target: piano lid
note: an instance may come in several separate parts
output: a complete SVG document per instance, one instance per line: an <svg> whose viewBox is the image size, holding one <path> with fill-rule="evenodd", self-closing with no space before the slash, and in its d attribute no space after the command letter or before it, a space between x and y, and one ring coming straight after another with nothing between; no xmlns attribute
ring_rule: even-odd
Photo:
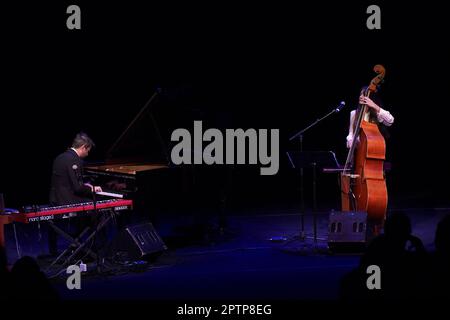
<svg viewBox="0 0 450 320"><path fill-rule="evenodd" d="M137 171L151 169L150 167L145 167L145 165L153 164L163 164L167 166L170 162L167 147L154 114L155 109L160 103L161 90L158 87L146 103L110 147L106 153L106 162L110 164L120 164L126 162L128 166L133 166L127 169L116 167L115 169L111 168L99 168L102 166L97 166L99 170L106 169L109 171L116 170L119 172L125 170L126 173L133 174ZM144 167L139 168L138 165L144 165ZM93 168L93 166L88 167Z"/></svg>
<svg viewBox="0 0 450 320"><path fill-rule="evenodd" d="M137 172L167 168L168 166L164 164L139 163L130 163L125 163L108 164L102 165L92 165L87 167L88 170L92 170L97 172L99 171L107 173L116 174L132 175L136 175Z"/></svg>

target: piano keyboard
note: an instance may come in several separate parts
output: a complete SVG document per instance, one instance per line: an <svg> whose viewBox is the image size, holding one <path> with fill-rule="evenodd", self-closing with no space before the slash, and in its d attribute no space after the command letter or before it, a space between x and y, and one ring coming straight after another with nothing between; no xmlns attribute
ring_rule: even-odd
<svg viewBox="0 0 450 320"><path fill-rule="evenodd" d="M103 211L111 209L115 211L130 210L133 206L132 200L125 200L114 199L108 200L97 201L95 207L93 202L82 203L60 206L49 206L45 207L39 206L40 207L30 206L24 208L25 212L17 214L21 216L18 220L26 223L51 220L56 219L64 219L86 214L94 214L96 209L98 211Z"/></svg>

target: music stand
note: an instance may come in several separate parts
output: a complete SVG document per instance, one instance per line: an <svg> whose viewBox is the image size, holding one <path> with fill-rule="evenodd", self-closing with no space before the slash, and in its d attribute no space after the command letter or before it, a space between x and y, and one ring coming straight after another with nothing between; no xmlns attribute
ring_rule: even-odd
<svg viewBox="0 0 450 320"><path fill-rule="evenodd" d="M313 172L312 181L313 213L313 235L314 243L317 244L317 217L316 213L317 209L317 169L329 168L338 169L340 166L333 151L291 151L287 152L287 156L293 169L301 169L312 168L312 174ZM304 231L304 211L301 214L301 229L300 238L303 242L305 238ZM301 207L304 207L303 202ZM302 203L304 200L302 196Z"/></svg>

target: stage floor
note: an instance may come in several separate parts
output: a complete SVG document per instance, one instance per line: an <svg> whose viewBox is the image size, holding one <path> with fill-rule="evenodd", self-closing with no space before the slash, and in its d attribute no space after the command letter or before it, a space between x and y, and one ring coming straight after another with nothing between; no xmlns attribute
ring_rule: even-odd
<svg viewBox="0 0 450 320"><path fill-rule="evenodd" d="M360 257L358 253L348 254L336 254L327 252L327 229L329 212L317 212L317 247L312 239L313 233L312 213L308 212L305 217L306 241L290 240L299 234L301 225L300 215L295 211L259 210L237 213L226 218L227 226L222 234L216 227L214 218L209 220L207 225L212 227L206 236L194 237L188 230L195 229L195 218L188 216L168 216L154 224L157 231L170 248L145 266L144 270L110 273L99 275L94 272L82 275L82 288L78 290L68 290L66 284L67 274L63 271L61 275L51 280L63 300L71 299L170 300L182 301L191 299L212 300L248 299L259 300L295 300L299 299L314 300L332 300L338 298L339 284L343 276L357 266ZM45 253L46 244L45 233L32 226L16 225L16 235L11 225L7 230L7 252L10 264L17 260L19 254L37 257ZM414 234L421 238L428 250L433 251L434 234L437 223L450 210L443 208L432 208L428 209L402 209L411 219ZM44 259L38 259L42 269L46 267ZM15 235L21 248L16 248ZM92 265L88 264L88 271L92 271Z"/></svg>

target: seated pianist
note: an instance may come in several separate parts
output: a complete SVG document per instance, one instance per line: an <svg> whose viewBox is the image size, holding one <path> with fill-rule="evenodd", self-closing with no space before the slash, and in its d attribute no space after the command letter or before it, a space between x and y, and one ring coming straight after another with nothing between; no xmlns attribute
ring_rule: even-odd
<svg viewBox="0 0 450 320"><path fill-rule="evenodd" d="M92 139L85 133L80 132L76 135L70 148L56 157L53 163L49 201L52 206L56 206L80 203L93 201L93 193L102 192L102 188L98 186L94 186L88 183L83 183L83 159L88 156L89 152L95 145ZM51 228L49 228L49 253L53 256L57 255L57 233ZM84 218L80 218L84 220L78 220L77 226L79 234L89 221L85 221Z"/></svg>

